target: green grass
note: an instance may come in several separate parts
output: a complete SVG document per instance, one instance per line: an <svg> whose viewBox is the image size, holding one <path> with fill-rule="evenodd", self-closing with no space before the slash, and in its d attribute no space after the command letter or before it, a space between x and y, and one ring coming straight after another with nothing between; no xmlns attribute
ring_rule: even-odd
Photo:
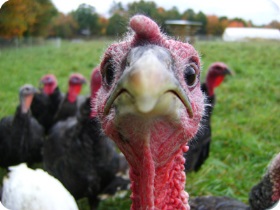
<svg viewBox="0 0 280 210"><path fill-rule="evenodd" d="M247 202L249 190L260 178L263 174L266 166L275 153L280 152L280 135L279 128L280 122L279 117L280 105L279 107L280 97L279 85L280 79L280 62L279 58L280 42L258 42L256 43L197 43L197 48L201 53L202 59L205 64L205 69L212 62L216 60L225 61L235 73L233 77L228 77L226 82L219 87L216 92L217 100L212 120L212 141L210 157L202 168L198 173L192 173L187 176L187 187L191 196L200 195L226 195L234 197Z"/></svg>
<svg viewBox="0 0 280 210"><path fill-rule="evenodd" d="M227 195L246 202L251 187L258 182L263 174L268 163L275 153L280 152L280 133L279 129L280 121L280 91L279 87L280 81L280 42L264 42L235 43L211 42L197 42L196 47L200 53L203 64L202 80L204 79L208 66L215 61L224 61L235 72L234 76L228 78L216 91L217 98L212 120L212 142L210 156L199 172L188 174L186 188L191 197L201 195ZM61 89L65 92L67 88L67 79L70 73L79 72L89 78L92 68L97 65L104 50L110 41L99 40L90 42L74 43L63 42L61 47L57 48L53 45L22 48L18 49L0 49L0 56L0 117L13 113L18 102L18 88L25 83L30 83L37 86L39 78L45 73L53 73L57 76ZM129 209L130 201L127 195L125 198L109 199L101 203L99 210ZM79 202L80 210L87 210L88 206L85 199ZM84 94L89 93L89 86L83 89Z"/></svg>

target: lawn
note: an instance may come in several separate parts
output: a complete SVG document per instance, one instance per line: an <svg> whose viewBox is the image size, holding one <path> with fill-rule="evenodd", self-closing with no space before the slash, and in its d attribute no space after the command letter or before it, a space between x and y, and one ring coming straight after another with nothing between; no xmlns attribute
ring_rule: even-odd
<svg viewBox="0 0 280 210"><path fill-rule="evenodd" d="M266 42L257 40L253 42L235 43L213 42L198 42L194 45L200 53L203 64L202 81L210 64L215 61L223 61L234 71L234 75L228 78L216 91L216 104L212 119L212 140L210 157L198 173L188 173L187 178L186 189L191 196L206 195L226 195L247 202L249 189L260 180L270 159L280 150L280 113L280 42ZM18 90L21 85L28 83L38 86L38 82L41 76L47 73L53 73L57 76L59 85L64 93L67 89L67 79L71 72L79 72L89 78L92 68L97 65L104 50L111 41L102 40L74 43L64 41L58 49L54 44L14 49L0 49L0 105L0 118L13 113L18 103ZM130 202L127 195L126 198L119 198L115 200L107 200L102 202L99 209L129 209ZM88 208L85 200L79 202L80 210L87 210ZM83 94L89 94L89 85L83 89Z"/></svg>

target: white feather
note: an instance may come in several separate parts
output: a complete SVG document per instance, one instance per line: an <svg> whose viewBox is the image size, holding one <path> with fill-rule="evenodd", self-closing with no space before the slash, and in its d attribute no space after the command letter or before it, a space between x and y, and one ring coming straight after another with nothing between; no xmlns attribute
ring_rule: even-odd
<svg viewBox="0 0 280 210"><path fill-rule="evenodd" d="M0 210L9 210L3 206L0 200Z"/></svg>
<svg viewBox="0 0 280 210"><path fill-rule="evenodd" d="M268 209L269 210L280 210L280 201L278 201L273 207Z"/></svg>
<svg viewBox="0 0 280 210"><path fill-rule="evenodd" d="M78 210L77 204L72 196L64 187L59 181L44 171L40 169L33 170L27 167L25 163L16 166L10 167L10 171L7 177L4 178L3 183L3 187L2 202L5 207L12 210L74 210Z"/></svg>

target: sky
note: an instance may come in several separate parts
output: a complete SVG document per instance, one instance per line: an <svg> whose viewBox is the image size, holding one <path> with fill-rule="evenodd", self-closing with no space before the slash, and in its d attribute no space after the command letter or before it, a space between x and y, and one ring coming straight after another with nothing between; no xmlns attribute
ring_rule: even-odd
<svg viewBox="0 0 280 210"><path fill-rule="evenodd" d="M196 13L200 11L207 15L227 16L229 18L241 18L247 21L252 20L254 24L258 25L267 24L274 20L280 21L280 0L210 0L153 0L159 8L160 6L166 9L170 9L175 5L181 13L187 9L193 9ZM98 14L108 17L108 12L114 1L112 0L51 0L59 11L63 12L65 14L77 9L80 4L85 3L94 6ZM122 2L123 6L125 6L129 3L140 0L117 0L114 2ZM5 1L7 0L0 0L0 7Z"/></svg>

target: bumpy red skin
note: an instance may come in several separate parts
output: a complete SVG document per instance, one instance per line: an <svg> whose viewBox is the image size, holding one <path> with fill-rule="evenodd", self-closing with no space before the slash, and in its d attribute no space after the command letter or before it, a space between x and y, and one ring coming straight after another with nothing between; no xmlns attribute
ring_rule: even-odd
<svg viewBox="0 0 280 210"><path fill-rule="evenodd" d="M194 88L189 89L184 81L182 71L186 67L182 64L189 60L193 60L200 66L199 56L191 45L170 39L161 34L158 25L150 19L141 15L133 16L129 24L136 34L126 38L124 42L113 44L106 51L101 65L101 69L108 58L113 58L115 69L115 82L119 79L122 74L122 63L128 51L135 46L146 44L146 43L158 45L166 48L170 51L175 61L175 74L190 99L193 112L193 118L190 118L188 113L185 107L177 111L180 113L180 120L175 121L166 116L159 117L158 119L148 119L133 115L128 115L115 121L116 111L113 107L108 115L104 115L104 108L106 101L114 88L115 83L111 88L103 83L97 95L96 106L96 110L104 131L109 137L113 139L124 154L130 165L130 173L132 196L131 194L132 204L131 209L150 209L189 209L188 200L188 194L184 190L186 177L183 171L184 167L184 160L182 153L187 150L186 143L196 134L203 111L203 97L199 81Z"/></svg>

